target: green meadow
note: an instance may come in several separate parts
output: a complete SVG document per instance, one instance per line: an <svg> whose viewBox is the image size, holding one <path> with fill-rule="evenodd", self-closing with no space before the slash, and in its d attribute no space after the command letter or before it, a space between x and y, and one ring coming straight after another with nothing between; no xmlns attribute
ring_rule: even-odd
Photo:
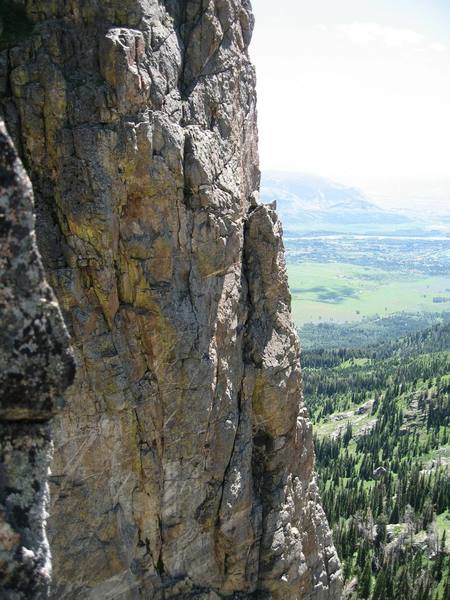
<svg viewBox="0 0 450 600"><path fill-rule="evenodd" d="M337 322L354 321L376 315L385 316L403 311L410 312L441 312L450 309L450 302L438 303L432 301L436 297L450 297L450 281L448 277L417 274L384 270L379 268L358 266L346 263L326 263L306 262L302 264L288 264L288 274L292 297L292 311L295 324L299 326L308 322L333 321Z"/></svg>

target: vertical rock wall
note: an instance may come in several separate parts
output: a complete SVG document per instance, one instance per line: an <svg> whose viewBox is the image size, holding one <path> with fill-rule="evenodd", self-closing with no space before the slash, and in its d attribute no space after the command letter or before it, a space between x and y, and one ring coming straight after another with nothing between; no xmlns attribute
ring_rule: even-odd
<svg viewBox="0 0 450 600"><path fill-rule="evenodd" d="M15 151L3 125L0 120L0 571L0 597L15 600L46 597L50 576L50 560L45 530L46 512L48 500L48 469L52 451L51 437L48 422L61 406L61 394L73 378L73 360L69 352L69 339L54 297L45 279L34 236L33 200L30 182Z"/></svg>
<svg viewBox="0 0 450 600"><path fill-rule="evenodd" d="M0 81L3 85L3 112L26 161L37 195L39 243L49 277L63 309L77 357L77 382L66 395L66 407L57 422L50 525L55 598L111 599L158 598L232 598L317 599L339 597L339 567L314 480L311 431L302 403L298 343L291 318L280 226L273 208L257 205L259 181L254 74L247 52L254 21L248 0L26 0L27 16L35 24L32 34L0 54Z"/></svg>

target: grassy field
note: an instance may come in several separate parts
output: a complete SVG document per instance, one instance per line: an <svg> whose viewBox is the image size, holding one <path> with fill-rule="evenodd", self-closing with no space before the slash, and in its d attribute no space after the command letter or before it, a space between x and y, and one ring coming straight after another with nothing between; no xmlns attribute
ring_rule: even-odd
<svg viewBox="0 0 450 600"><path fill-rule="evenodd" d="M449 279L442 276L435 276L407 275L403 273L391 272L376 268L358 266L345 263L328 263L324 264L311 262L302 264L288 264L288 274L292 297L292 310L295 323L299 326L307 322L332 321L338 322L355 321L377 314L383 316L403 311L414 312L440 312L450 309L450 303L433 303L433 297L439 296L450 297L449 286Z"/></svg>

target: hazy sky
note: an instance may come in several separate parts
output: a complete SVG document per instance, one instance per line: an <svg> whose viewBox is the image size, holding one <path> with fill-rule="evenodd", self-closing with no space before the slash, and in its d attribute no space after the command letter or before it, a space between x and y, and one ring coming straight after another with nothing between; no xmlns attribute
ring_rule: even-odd
<svg viewBox="0 0 450 600"><path fill-rule="evenodd" d="M251 51L257 70L261 166L265 169L307 172L329 177L346 184L360 186L380 202L394 206L424 205L439 202L450 210L450 0L252 0L256 25Z"/></svg>

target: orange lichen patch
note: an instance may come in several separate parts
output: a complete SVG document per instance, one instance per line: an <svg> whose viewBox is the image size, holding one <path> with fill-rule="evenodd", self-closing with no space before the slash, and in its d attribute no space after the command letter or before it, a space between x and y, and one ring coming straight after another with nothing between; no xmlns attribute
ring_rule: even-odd
<svg viewBox="0 0 450 600"><path fill-rule="evenodd" d="M172 249L170 241L164 238L160 237L154 243L151 251L152 255L150 259L146 261L145 266L151 277L157 281L163 281L170 282L172 277L173 264L172 257Z"/></svg>

